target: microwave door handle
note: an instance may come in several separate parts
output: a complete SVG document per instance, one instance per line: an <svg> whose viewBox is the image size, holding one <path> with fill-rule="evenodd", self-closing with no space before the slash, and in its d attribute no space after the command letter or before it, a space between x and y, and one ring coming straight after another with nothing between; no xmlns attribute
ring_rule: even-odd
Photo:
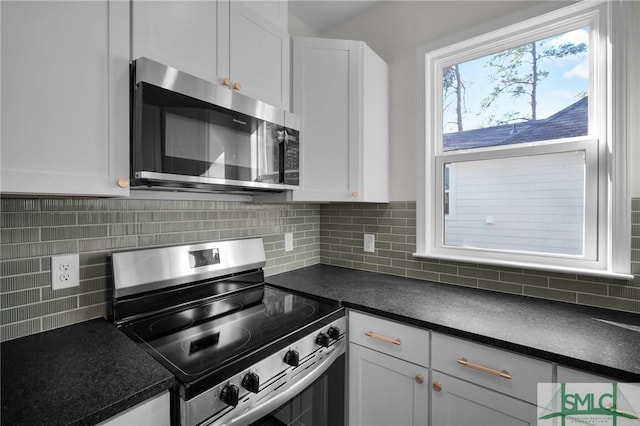
<svg viewBox="0 0 640 426"><path fill-rule="evenodd" d="M315 367L311 373L289 386L286 390L281 393L248 411L232 419L224 424L231 425L244 425L252 423L273 411L301 392L323 375L332 365L345 351L346 344L344 339L336 344L330 354Z"/></svg>

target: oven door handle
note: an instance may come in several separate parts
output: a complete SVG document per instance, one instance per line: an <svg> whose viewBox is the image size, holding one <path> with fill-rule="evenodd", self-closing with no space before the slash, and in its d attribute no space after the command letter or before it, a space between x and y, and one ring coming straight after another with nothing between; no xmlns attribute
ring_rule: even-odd
<svg viewBox="0 0 640 426"><path fill-rule="evenodd" d="M305 389L323 375L332 365L345 351L345 339L341 339L334 347L330 354L323 360L318 365L313 371L294 383L281 393L259 405L255 406L248 411L224 423L227 425L244 425L249 424L263 417L279 407L293 397Z"/></svg>

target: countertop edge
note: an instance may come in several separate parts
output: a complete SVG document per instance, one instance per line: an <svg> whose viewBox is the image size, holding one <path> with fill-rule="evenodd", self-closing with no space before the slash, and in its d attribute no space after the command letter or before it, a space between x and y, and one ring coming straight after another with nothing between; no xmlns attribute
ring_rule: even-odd
<svg viewBox="0 0 640 426"><path fill-rule="evenodd" d="M351 309L422 328L432 331L466 339L483 344L514 352L519 354L538 358L547 361L560 364L577 369L585 370L595 375L599 375L621 380L627 382L640 382L640 374L629 372L552 352L545 351L528 346L520 345L504 340L496 339L454 328L443 326L439 324L425 321L392 313L382 310L350 302L340 301L338 302L346 308Z"/></svg>
<svg viewBox="0 0 640 426"><path fill-rule="evenodd" d="M450 335L575 369L624 382L640 382L640 373L632 347L636 341L640 342L640 334L608 324L606 332L601 321L587 322L602 318L640 325L640 315L633 313L570 303L467 287L330 265L318 264L265 277L266 284L313 297L320 297L338 302L345 307L432 331ZM489 303L498 303L496 312L505 312L508 319L518 322L520 316L524 314L522 326L527 327L542 321L548 330L553 330L553 321L562 318L577 315L570 323L581 334L575 334L577 341L570 341L574 334L572 328L558 335L555 343L536 346L534 338L510 338L514 328L507 332L500 331L500 322L486 321L481 325L465 327L461 319L455 318L464 309L479 307L486 313L494 312ZM593 356L581 349L564 351L564 341L557 340L559 336L566 336L568 346L581 339L591 339L591 329L599 329L599 339L614 338L613 345L602 346L602 350L594 349L599 355ZM453 301L452 297L464 297L463 308L458 307L457 314L442 321L440 315L450 313L447 307ZM436 309L429 314L413 313L419 305L421 310ZM490 324L495 327L491 333L482 332ZM397 292L398 286L405 286L407 292ZM612 356L618 361L608 363ZM387 293L389 288L394 288L393 292ZM535 338L546 338L543 334ZM617 354L624 354L620 359Z"/></svg>

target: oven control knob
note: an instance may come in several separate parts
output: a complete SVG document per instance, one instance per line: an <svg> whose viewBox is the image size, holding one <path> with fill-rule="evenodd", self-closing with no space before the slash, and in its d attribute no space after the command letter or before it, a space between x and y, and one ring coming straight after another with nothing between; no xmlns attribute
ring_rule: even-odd
<svg viewBox="0 0 640 426"><path fill-rule="evenodd" d="M285 354L284 361L285 363L291 366L296 367L299 365L299 353L295 350L290 350Z"/></svg>
<svg viewBox="0 0 640 426"><path fill-rule="evenodd" d="M335 340L339 340L340 332L339 328L331 326L328 330L327 333L327 334L331 339Z"/></svg>
<svg viewBox="0 0 640 426"><path fill-rule="evenodd" d="M237 406L239 397L239 391L238 387L232 384L224 386L220 394L220 399L225 403L230 406Z"/></svg>
<svg viewBox="0 0 640 426"><path fill-rule="evenodd" d="M254 393L258 393L259 387L259 378L258 374L249 372L251 373L246 374L242 380L241 385L243 387L247 390Z"/></svg>
<svg viewBox="0 0 640 426"><path fill-rule="evenodd" d="M326 334L321 332L317 335L315 343L319 345L324 347L328 347L330 342L329 336Z"/></svg>

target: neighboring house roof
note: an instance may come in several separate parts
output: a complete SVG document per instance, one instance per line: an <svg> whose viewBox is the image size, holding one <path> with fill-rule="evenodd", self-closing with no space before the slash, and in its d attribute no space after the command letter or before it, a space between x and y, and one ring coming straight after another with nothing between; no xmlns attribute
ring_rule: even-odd
<svg viewBox="0 0 640 426"><path fill-rule="evenodd" d="M477 148L539 141L587 135L588 131L588 98L586 96L573 104L545 119L522 122L459 132L444 134L444 147L445 151Z"/></svg>

